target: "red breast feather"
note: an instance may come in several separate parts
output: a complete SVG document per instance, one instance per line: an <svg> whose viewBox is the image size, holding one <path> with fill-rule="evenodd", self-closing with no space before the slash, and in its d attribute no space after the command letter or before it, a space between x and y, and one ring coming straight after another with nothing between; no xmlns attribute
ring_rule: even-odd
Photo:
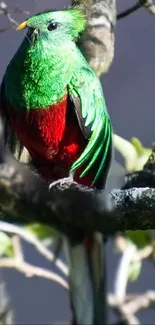
<svg viewBox="0 0 155 325"><path fill-rule="evenodd" d="M14 129L21 142L27 149L31 155L33 164L35 165L41 175L47 180L56 179L68 176L68 173L73 163L80 155L84 149L88 141L84 137L80 129L74 109L71 103L66 96L57 103L45 108L37 108L25 113L23 109L20 111L11 107L7 102L6 105L7 115L9 116ZM93 177L87 176L79 180L80 169L76 175L76 180L85 185L90 185Z"/></svg>

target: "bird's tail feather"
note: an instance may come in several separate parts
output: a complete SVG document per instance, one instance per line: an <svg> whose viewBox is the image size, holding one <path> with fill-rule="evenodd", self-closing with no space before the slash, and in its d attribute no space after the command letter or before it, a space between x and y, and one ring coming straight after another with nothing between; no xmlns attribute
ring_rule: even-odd
<svg viewBox="0 0 155 325"><path fill-rule="evenodd" d="M87 247L84 243L73 245L68 241L67 244L67 252L69 260L69 268L70 272L69 277L71 303L73 311L74 319L74 325L81 325L79 324L90 325L96 324L98 325L105 324L105 312L104 308L106 299L105 288L104 260L103 249L104 249L103 236L98 233L93 234L93 239L91 247Z"/></svg>
<svg viewBox="0 0 155 325"><path fill-rule="evenodd" d="M94 236L93 247L91 255L91 263L90 263L92 267L92 275L94 290L94 324L100 325L102 324L106 324L107 322L107 313L106 315L107 310L106 301L107 303L106 276L106 263L105 258L106 260L105 251L105 244L103 240L103 235L99 233L95 233Z"/></svg>

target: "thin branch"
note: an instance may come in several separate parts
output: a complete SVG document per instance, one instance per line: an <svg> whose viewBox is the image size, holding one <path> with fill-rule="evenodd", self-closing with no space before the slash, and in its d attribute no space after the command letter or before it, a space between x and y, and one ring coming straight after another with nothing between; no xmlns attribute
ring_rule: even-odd
<svg viewBox="0 0 155 325"><path fill-rule="evenodd" d="M26 276L29 277L38 276L36 277L41 277L46 279L51 280L59 284L66 289L68 289L68 285L66 281L63 278L51 271L45 270L47 269L37 267L30 264L24 261L21 263L17 260L13 258L1 258L0 261L0 268L13 268L22 273Z"/></svg>
<svg viewBox="0 0 155 325"><path fill-rule="evenodd" d="M124 305L124 309L125 313L129 312L134 314L141 310L149 308L151 308L155 307L155 292L153 291L149 291L145 293L138 296L134 298L130 301Z"/></svg>
<svg viewBox="0 0 155 325"><path fill-rule="evenodd" d="M14 313L12 309L10 307L10 299L7 293L6 286L6 285L4 282L3 283L1 278L0 287L0 325L6 324L9 325L14 324Z"/></svg>
<svg viewBox="0 0 155 325"><path fill-rule="evenodd" d="M118 14L117 15L117 20L119 20L126 17L136 11L142 7L142 4L139 2L137 3L131 7L124 11Z"/></svg>
<svg viewBox="0 0 155 325"><path fill-rule="evenodd" d="M131 313L135 313L143 309L153 307L155 306L155 291L151 290L150 290L148 291L147 291L142 294L127 294L123 303L126 306L130 306L130 311ZM117 298L114 294L109 294L108 296L108 300L109 306L114 307L115 307L120 304L119 300ZM135 306L135 302L138 301L138 302Z"/></svg>
<svg viewBox="0 0 155 325"><path fill-rule="evenodd" d="M135 315L138 312L142 310L155 307L155 291L147 291L142 294L138 294L126 295L125 299L121 304L120 301L115 295L111 294L108 295L108 302L109 306L111 306L117 314L122 320L125 320L125 324L129 324L130 325L134 324L136 325L140 324L139 321Z"/></svg>
<svg viewBox="0 0 155 325"><path fill-rule="evenodd" d="M9 9L6 3L2 1L0 3L0 14L4 16L8 19L12 26L13 27L18 25L18 22L14 19L12 18L11 13L10 11L9 13ZM8 28L9 29L11 26L8 27Z"/></svg>
<svg viewBox="0 0 155 325"><path fill-rule="evenodd" d="M114 284L114 289L115 295L120 303L124 301L126 294L127 287L128 281L129 269L130 265L133 260L133 257L137 251L137 250L136 246L131 243L128 243L128 245L121 258L117 269L116 272Z"/></svg>
<svg viewBox="0 0 155 325"><path fill-rule="evenodd" d="M138 319L134 314L135 313L131 313L127 310L125 309L124 311L124 306L119 306L118 308L121 318L125 320L127 325L140 325L140 321Z"/></svg>
<svg viewBox="0 0 155 325"><path fill-rule="evenodd" d="M143 8L143 7L147 9L152 15L155 15L155 5L153 4L153 0L139 0L135 5L122 12L117 15L117 20L119 20L126 17L139 9Z"/></svg>
<svg viewBox="0 0 155 325"><path fill-rule="evenodd" d="M6 28L4 28L0 29L0 33L6 31L7 31L12 28L17 27L18 23L19 24L12 16L12 14L19 14L23 13L27 15L31 13L27 11L26 11L23 9L21 9L16 6L11 10L10 10L8 6L4 1L0 1L0 15L2 15L6 17L11 24Z"/></svg>
<svg viewBox="0 0 155 325"><path fill-rule="evenodd" d="M109 304L114 310L119 317L123 320L125 320L125 324L133 325L139 325L140 323L138 319L135 315L135 314L141 310L142 310L155 307L155 291L148 291L143 294L127 295L125 298L124 302L120 303L120 302L115 295L109 294L108 298L108 302Z"/></svg>
<svg viewBox="0 0 155 325"><path fill-rule="evenodd" d="M24 261L24 256L22 246L21 240L19 236L18 235L14 235L12 238L12 242L14 253L14 257L18 263L23 263Z"/></svg>
<svg viewBox="0 0 155 325"><path fill-rule="evenodd" d="M137 249L137 250L134 255L132 259L133 262L137 262L147 258L151 257L154 251L154 243L150 243L150 245L148 245L141 249ZM124 252L127 248L129 244L129 239L119 235L119 236L116 237L115 242L117 248L122 252Z"/></svg>
<svg viewBox="0 0 155 325"><path fill-rule="evenodd" d="M152 246L150 245L147 246L142 249L138 250L133 259L133 261L140 261L147 258L151 257L152 253L154 252L154 248L152 244Z"/></svg>
<svg viewBox="0 0 155 325"><path fill-rule="evenodd" d="M36 237L26 230L22 228L12 224L7 223L3 221L0 221L0 230L6 232L6 233L15 234L19 236L23 239L30 244L31 244L36 248L38 252L42 255L48 260L52 262L53 262L55 257L53 253L46 248ZM63 274L68 275L68 268L61 260L57 258L55 262L55 264Z"/></svg>
<svg viewBox="0 0 155 325"><path fill-rule="evenodd" d="M147 1L142 0L145 2L144 7L145 5L145 9L146 7L148 11L153 15L155 15L155 5L153 4L153 0L145 0Z"/></svg>
<svg viewBox="0 0 155 325"><path fill-rule="evenodd" d="M6 16L13 26L17 27L18 26L18 22L12 17L10 13L7 13Z"/></svg>

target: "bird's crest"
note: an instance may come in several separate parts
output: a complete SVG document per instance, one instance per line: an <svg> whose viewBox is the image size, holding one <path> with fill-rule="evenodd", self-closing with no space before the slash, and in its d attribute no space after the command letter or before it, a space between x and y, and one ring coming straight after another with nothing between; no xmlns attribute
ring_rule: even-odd
<svg viewBox="0 0 155 325"><path fill-rule="evenodd" d="M73 6L73 7L62 10L49 11L49 10L42 12L37 13L36 15L32 16L29 18L23 23L19 25L17 29L22 29L26 27L29 27L42 29L46 28L50 22L55 23L60 26L62 27L62 33L63 35L63 31L72 36L72 37L75 41L82 32L83 32L86 27L86 19L83 8L82 6Z"/></svg>

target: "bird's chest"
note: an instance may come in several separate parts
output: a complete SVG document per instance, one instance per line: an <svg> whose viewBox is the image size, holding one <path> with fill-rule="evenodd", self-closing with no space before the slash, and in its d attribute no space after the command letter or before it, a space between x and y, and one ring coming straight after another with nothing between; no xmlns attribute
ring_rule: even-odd
<svg viewBox="0 0 155 325"><path fill-rule="evenodd" d="M27 113L22 113L18 114L11 109L11 120L17 135L21 142L28 150L32 158L33 164L43 166L47 173L49 168L51 174L53 168L61 166L67 170L69 170L74 161L77 159L85 147L86 145L86 141L83 136L79 127L77 119L74 110L70 105L66 95L60 102L43 109L37 109L31 110Z"/></svg>

